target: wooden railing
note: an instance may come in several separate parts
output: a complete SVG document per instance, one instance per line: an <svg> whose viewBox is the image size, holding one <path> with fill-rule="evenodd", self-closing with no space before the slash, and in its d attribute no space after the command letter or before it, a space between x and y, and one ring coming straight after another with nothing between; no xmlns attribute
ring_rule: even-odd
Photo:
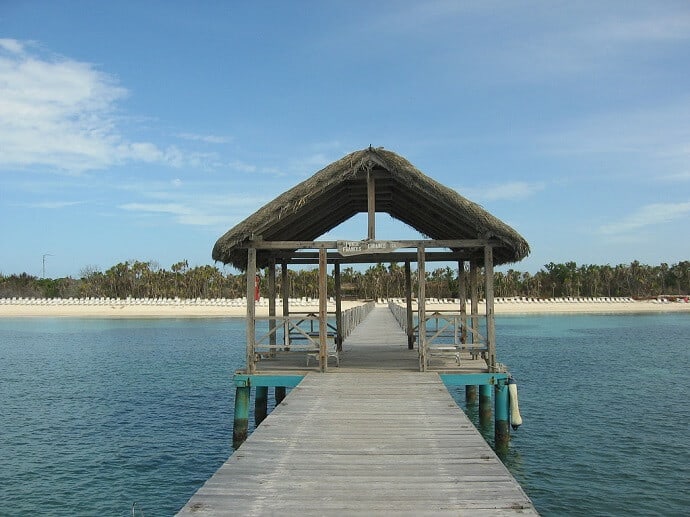
<svg viewBox="0 0 690 517"><path fill-rule="evenodd" d="M475 358L487 351L486 339L479 329L479 316L465 315L466 322L464 336L462 323L463 317L459 311L435 311L426 314L424 327L427 347L431 354L468 352ZM403 330L407 332L407 309L395 302L389 302L389 308ZM419 343L419 323L412 328L416 343Z"/></svg>
<svg viewBox="0 0 690 517"><path fill-rule="evenodd" d="M371 311L375 306L375 302L371 301L364 304L354 307L342 312L342 328L341 335L343 339L347 338L351 333L363 320Z"/></svg>
<svg viewBox="0 0 690 517"><path fill-rule="evenodd" d="M255 321L268 321L268 330L256 334L254 346L255 360L274 356L279 352L300 352L308 354L307 365L311 355L318 354L320 347L320 319L317 312L299 312L284 316L256 316ZM340 334L344 340L352 331L369 313L375 305L373 301L342 311L342 326ZM339 353L336 342L338 330L331 319L326 328L327 356L332 357L339 363Z"/></svg>

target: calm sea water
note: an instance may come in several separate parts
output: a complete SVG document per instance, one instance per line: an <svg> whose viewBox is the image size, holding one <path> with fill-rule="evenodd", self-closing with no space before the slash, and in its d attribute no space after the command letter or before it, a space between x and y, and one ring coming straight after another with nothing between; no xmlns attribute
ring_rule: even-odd
<svg viewBox="0 0 690 517"><path fill-rule="evenodd" d="M232 372L243 364L244 320L192 319L148 320L74 319L0 319L0 515L130 515L134 501L146 516L174 514L231 453L233 390L231 384ZM521 409L525 423L515 434L505 462L543 515L686 515L690 504L689 408L686 376L690 368L690 314L621 316L529 316L497 318L499 360L509 365L519 384ZM454 393L463 406L463 390Z"/></svg>

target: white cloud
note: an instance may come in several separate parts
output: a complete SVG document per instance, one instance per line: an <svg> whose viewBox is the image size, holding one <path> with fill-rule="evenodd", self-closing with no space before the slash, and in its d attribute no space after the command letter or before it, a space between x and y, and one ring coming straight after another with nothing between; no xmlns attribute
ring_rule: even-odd
<svg viewBox="0 0 690 517"><path fill-rule="evenodd" d="M690 12L685 7L662 9L652 3L610 8L606 3L583 10L576 1L558 10L544 11L538 8L539 15L532 18L542 22L539 26L532 25L532 20L523 18L520 13L515 12L514 30L509 33L494 46L489 45L486 51L492 63L499 63L509 71L511 78L529 82L541 81L546 77L573 77L588 73L604 73L623 64L644 68L653 55L663 60L669 47L677 46L690 38ZM640 52L644 52L645 59L640 59ZM509 7L505 6L502 12L507 12Z"/></svg>
<svg viewBox="0 0 690 517"><path fill-rule="evenodd" d="M191 133L181 133L176 136L183 139L193 141L198 141L211 144L222 144L229 143L233 141L233 137L214 135L206 135Z"/></svg>
<svg viewBox="0 0 690 517"><path fill-rule="evenodd" d="M572 154L613 153L625 153L639 156L644 155L668 159L686 159L690 148L690 132L687 121L690 116L690 98L687 97L651 108L611 112L588 117L570 123L569 127L555 128L548 134L541 137L540 141L547 152Z"/></svg>
<svg viewBox="0 0 690 517"><path fill-rule="evenodd" d="M21 54L24 50L24 46L18 40L2 38L0 41L0 49L3 49L11 53L17 54Z"/></svg>
<svg viewBox="0 0 690 517"><path fill-rule="evenodd" d="M690 39L690 13L686 12L665 13L656 11L652 16L642 16L638 18L609 20L594 26L590 29L583 32L582 37L589 40L594 39L606 41L615 41L626 43L658 41L658 42L684 40Z"/></svg>
<svg viewBox="0 0 690 517"><path fill-rule="evenodd" d="M62 57L42 55L33 45L3 38L0 42L0 166L0 170L33 167L41 167L78 173L89 170L97 170L128 161L154 162L179 167L187 160L183 153L174 146L163 150L151 142L128 142L117 126L117 103L127 96L128 92L111 76L98 70L94 65Z"/></svg>
<svg viewBox="0 0 690 517"><path fill-rule="evenodd" d="M239 160L236 160L228 163L228 167L232 169L243 173L252 174L257 171L257 167L253 165L243 162Z"/></svg>
<svg viewBox="0 0 690 517"><path fill-rule="evenodd" d="M118 206L120 209L132 212L157 215L168 215L173 217L177 223L185 225L193 225L200 226L215 225L223 222L227 222L227 217L222 218L221 216L205 214L197 211L191 207L180 203L129 203Z"/></svg>
<svg viewBox="0 0 690 517"><path fill-rule="evenodd" d="M50 202L42 202L32 203L27 206L32 208L49 209L60 209L85 204L81 201L52 201Z"/></svg>
<svg viewBox="0 0 690 517"><path fill-rule="evenodd" d="M467 198L473 201L493 201L506 200L519 201L530 197L545 188L544 183L532 183L516 181L498 184L487 185L480 188L472 187L474 188L457 189L458 193Z"/></svg>
<svg viewBox="0 0 690 517"><path fill-rule="evenodd" d="M667 175L662 177L661 179L672 182L681 182L690 181L690 170L686 171L680 172Z"/></svg>
<svg viewBox="0 0 690 517"><path fill-rule="evenodd" d="M658 203L646 205L623 219L600 227L599 232L606 235L612 235L632 232L648 226L657 225L671 222L675 220L690 216L690 202L682 203Z"/></svg>
<svg viewBox="0 0 690 517"><path fill-rule="evenodd" d="M117 208L142 216L166 216L172 218L175 223L183 225L227 227L243 219L258 207L267 201L250 194L244 196L240 195L204 194L200 195L196 192L183 193L178 188L174 192L152 189L142 184L136 192L146 192L147 199L156 201L133 202L120 204ZM173 188L177 185L174 179Z"/></svg>

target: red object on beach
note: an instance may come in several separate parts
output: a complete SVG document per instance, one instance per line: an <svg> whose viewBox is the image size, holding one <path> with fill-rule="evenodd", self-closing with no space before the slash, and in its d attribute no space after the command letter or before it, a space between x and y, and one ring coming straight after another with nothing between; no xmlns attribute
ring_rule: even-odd
<svg viewBox="0 0 690 517"><path fill-rule="evenodd" d="M259 301L260 297L260 278L257 274L255 277L255 282L254 299L255 301Z"/></svg>

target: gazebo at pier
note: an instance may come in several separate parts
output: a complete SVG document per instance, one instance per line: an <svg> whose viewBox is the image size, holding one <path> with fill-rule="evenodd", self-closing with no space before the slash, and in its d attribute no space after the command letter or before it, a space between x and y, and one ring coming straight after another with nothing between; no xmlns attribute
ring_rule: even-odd
<svg viewBox="0 0 690 517"><path fill-rule="evenodd" d="M236 397L233 436L237 451L182 509L181 516L201 511L214 515L252 512L260 508L281 513L326 513L330 511L429 511L434 508L453 512L537 514L528 498L457 406L449 403L448 393L437 400L433 391L442 386L466 386L467 401L476 401L478 389L481 419L490 421L493 408L496 450L508 448L510 424L520 425L515 388L506 367L498 362L494 318L493 267L521 260L530 252L527 242L512 228L453 190L429 178L402 157L390 151L372 147L346 155L273 200L223 235L212 250L214 259L247 271L246 367L235 374ZM343 307L340 271L343 264L392 263L405 265L405 299ZM457 265L459 288L455 311L443 312L427 303L425 270L431 261ZM319 311L305 312L290 306L288 268L305 264L318 265ZM423 239L380 240L376 238L376 213L386 213L427 237ZM358 240L319 240L323 235L358 213L367 213L367 224ZM269 316L256 316L255 281L258 269L267 269ZM254 387L256 430L247 440L250 393ZM430 494L419 494L420 472L427 472ZM266 417L269 387L274 389L277 408ZM329 266L335 279L334 293L326 291ZM282 276L282 293L275 292L278 265ZM480 317L480 270L483 274L483 313ZM366 478L366 492L358 492L358 476ZM398 473L391 486L390 468ZM413 264L418 278L413 286ZM279 315L276 300L282 301Z"/></svg>

